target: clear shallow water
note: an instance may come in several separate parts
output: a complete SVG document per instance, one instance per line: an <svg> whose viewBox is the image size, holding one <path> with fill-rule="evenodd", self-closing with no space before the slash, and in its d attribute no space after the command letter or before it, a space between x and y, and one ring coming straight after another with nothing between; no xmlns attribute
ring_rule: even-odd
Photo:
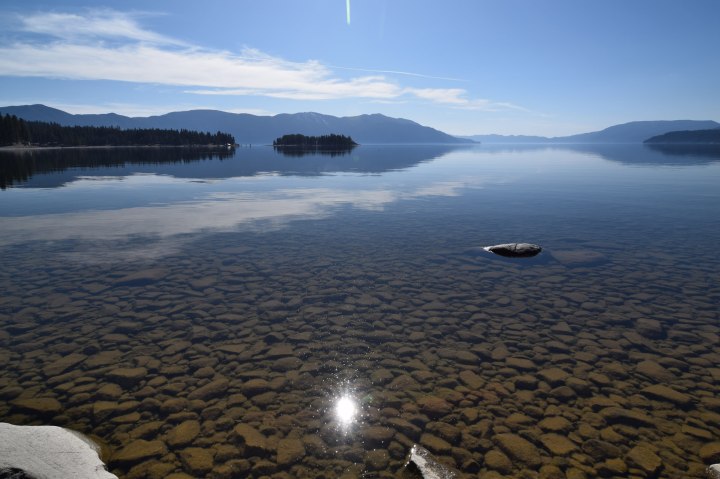
<svg viewBox="0 0 720 479"><path fill-rule="evenodd" d="M242 149L220 158L198 153L134 150L40 152L22 157L4 155L0 200L0 247L5 261L0 274L0 341L0 419L20 424L54 423L95 435L109 445L111 469L127 477L161 477L177 470L192 475L298 477L396 477L410 446L416 441L467 476L526 477L536 470L544 477L638 476L700 477L720 434L718 320L720 261L713 252L720 239L720 155L712 151L658 151L639 146L544 148L357 147L350 155L284 157L267 148ZM527 261L486 256L477 247L511 241L532 241L545 247L540 257Z"/></svg>

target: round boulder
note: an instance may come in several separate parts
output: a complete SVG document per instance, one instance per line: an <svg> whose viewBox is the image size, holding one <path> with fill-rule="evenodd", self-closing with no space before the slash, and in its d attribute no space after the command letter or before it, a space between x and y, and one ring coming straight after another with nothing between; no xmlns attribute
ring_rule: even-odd
<svg viewBox="0 0 720 479"><path fill-rule="evenodd" d="M540 246L528 243L510 243L506 244L502 244L484 247L485 250L504 257L532 257L537 255L543 250Z"/></svg>

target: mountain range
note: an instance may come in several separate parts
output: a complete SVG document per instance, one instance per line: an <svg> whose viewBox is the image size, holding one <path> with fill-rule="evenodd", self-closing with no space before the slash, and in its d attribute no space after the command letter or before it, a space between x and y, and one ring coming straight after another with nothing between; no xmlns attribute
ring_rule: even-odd
<svg viewBox="0 0 720 479"><path fill-rule="evenodd" d="M220 131L232 134L239 144L271 144L273 140L287 134L298 133L310 136L318 136L332 133L350 136L359 144L457 144L479 142L489 144L503 143L566 144L590 144L641 143L652 137L675 131L711 130L720 127L720 123L709 120L636 121L609 127L600 131L561 137L510 135L478 135L457 137L406 119L394 118L379 114L370 114L347 117L339 117L312 112L263 116L241 113L232 113L215 110L197 110L173 112L162 115L146 117L129 117L113 113L101 114L71 114L61 110L38 104L30 105L0 107L0 114L10 114L29 121L53 122L65 126L113 126L123 128L142 128L183 129L214 132Z"/></svg>
<svg viewBox="0 0 720 479"><path fill-rule="evenodd" d="M519 135L481 135L465 136L465 138L484 143L544 143L585 144L632 143L641 143L652 137L675 131L684 131L707 130L720 127L720 123L709 120L705 121L691 120L673 120L669 121L636 121L612 126L599 131L560 137L525 136Z"/></svg>
<svg viewBox="0 0 720 479"><path fill-rule="evenodd" d="M29 121L53 122L65 126L110 126L124 128L184 129L213 132L220 131L232 134L239 144L271 144L273 140L287 134L299 133L310 136L318 136L333 133L350 136L359 144L417 144L421 143L444 144L472 143L471 140L455 137L409 120L389 117L379 114L363 115L348 117L338 117L316 113L279 114L274 116L260 116L242 113L238 114L214 110L198 110L175 112L157 116L143 117L128 117L113 113L103 114L72 114L43 105L0 106L0 114L10 114Z"/></svg>

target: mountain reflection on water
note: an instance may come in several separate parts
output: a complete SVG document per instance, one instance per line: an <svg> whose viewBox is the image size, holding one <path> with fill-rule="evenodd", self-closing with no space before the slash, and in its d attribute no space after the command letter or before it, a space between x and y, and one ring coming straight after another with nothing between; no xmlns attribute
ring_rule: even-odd
<svg viewBox="0 0 720 479"><path fill-rule="evenodd" d="M702 165L720 161L720 147L716 145L652 145L632 144L502 145L405 145L363 146L341 151L274 149L267 147L241 147L233 150L193 148L123 148L63 149L0 151L0 190L10 187L43 188L60 187L74 181L78 176L91 177L124 176L141 173L168 175L179 178L212 179L270 174L302 176L312 176L340 172L352 172L374 174L409 168L442 156L450 152L475 148L481 151L491 152L572 150L596 155L604 159L626 164L680 166Z"/></svg>
<svg viewBox="0 0 720 479"><path fill-rule="evenodd" d="M63 149L0 151L0 188L4 189L11 186L48 188L64 186L79 176L125 176L135 173L149 173L172 176L178 178L212 179L269 174L310 176L336 172L383 173L387 171L407 168L441 156L460 147L443 145L409 146L358 147L348 151L314 151L278 150L267 147L241 147L234 150L175 148L123 148Z"/></svg>

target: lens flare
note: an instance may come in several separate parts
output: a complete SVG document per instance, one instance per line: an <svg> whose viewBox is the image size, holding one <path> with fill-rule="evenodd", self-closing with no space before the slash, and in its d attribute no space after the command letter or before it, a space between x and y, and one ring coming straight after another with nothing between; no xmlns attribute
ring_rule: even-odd
<svg viewBox="0 0 720 479"><path fill-rule="evenodd" d="M351 22L350 9L350 0L346 0L346 15L347 23L349 26Z"/></svg>
<svg viewBox="0 0 720 479"><path fill-rule="evenodd" d="M341 396L338 400L335 407L335 412L337 417L339 421L342 425L348 425L354 422L357 412L357 408L356 404L350 397L346 396Z"/></svg>

